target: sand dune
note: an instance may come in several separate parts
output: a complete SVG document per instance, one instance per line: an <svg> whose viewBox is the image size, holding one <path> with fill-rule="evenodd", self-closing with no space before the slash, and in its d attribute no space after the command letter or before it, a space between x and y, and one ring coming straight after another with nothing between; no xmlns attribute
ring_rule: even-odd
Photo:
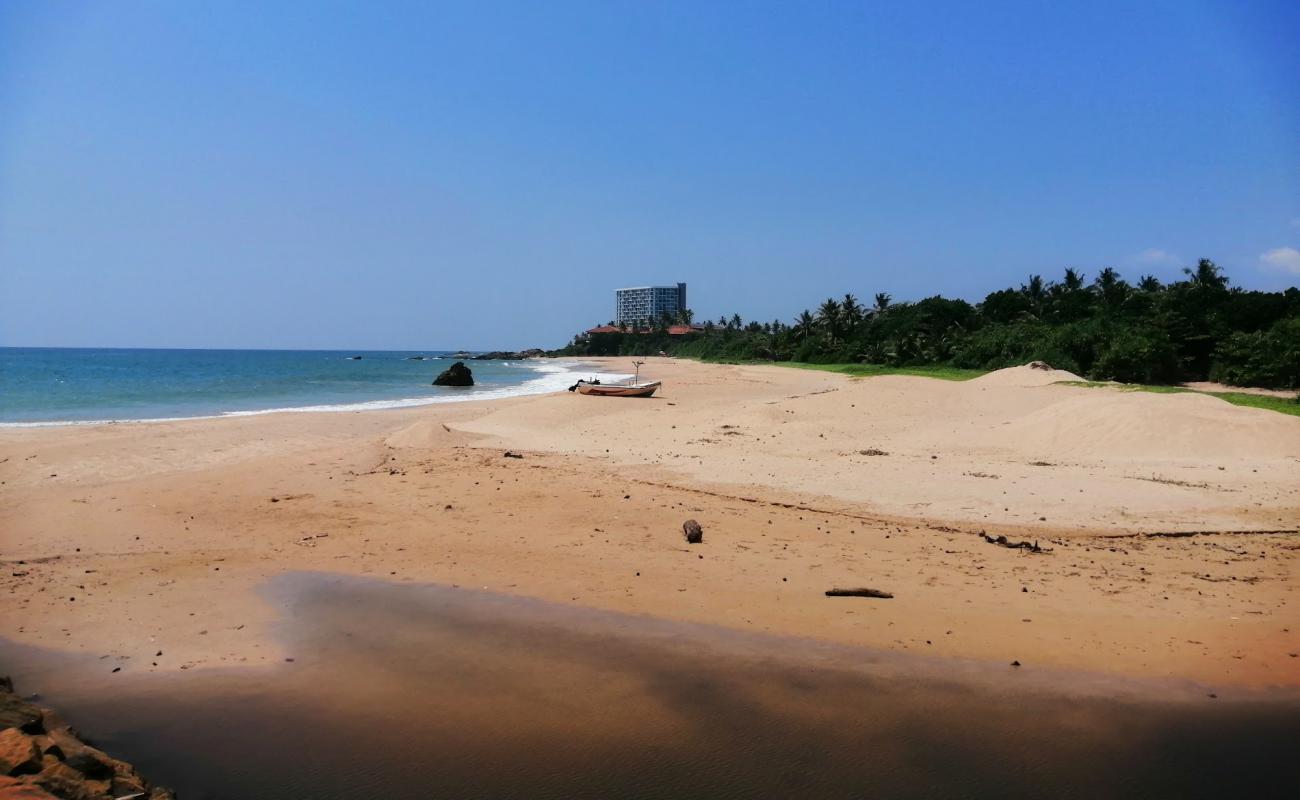
<svg viewBox="0 0 1300 800"><path fill-rule="evenodd" d="M970 380L971 385L1005 387L1025 387L1042 386L1065 382L1083 382L1083 378L1069 371L1051 368L1041 362L1034 362L1037 366L1025 365L993 371Z"/></svg>
<svg viewBox="0 0 1300 800"><path fill-rule="evenodd" d="M1274 412L1231 405L1216 398L1195 394L1162 394L1093 390L1091 394L1066 398L1028 414L1005 427L1005 435L1019 450L1064 458L1137 459L1150 462L1167 459L1199 459L1216 466L1222 458L1244 459L1285 460L1300 455L1300 427L1294 419Z"/></svg>
<svg viewBox="0 0 1300 800"><path fill-rule="evenodd" d="M865 505L877 513L1039 528L1120 531L1273 528L1294 517L1300 502L1300 419L1199 395L1138 393L1055 385L1068 372L1017 367L962 383L898 375L851 381L835 375L757 367L719 367L702 383L695 369L655 359L649 367L671 376L662 400L639 406L557 396L520 408L499 409L457 425L458 430L488 436L490 445L599 457L623 465L653 466L668 478L821 495ZM1181 484L1203 484L1201 492L1179 491Z"/></svg>

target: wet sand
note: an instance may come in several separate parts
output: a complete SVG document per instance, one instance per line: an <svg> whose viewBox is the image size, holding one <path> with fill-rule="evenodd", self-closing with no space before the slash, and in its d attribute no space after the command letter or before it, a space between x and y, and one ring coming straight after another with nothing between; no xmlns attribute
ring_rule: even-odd
<svg viewBox="0 0 1300 800"><path fill-rule="evenodd" d="M482 591L315 573L288 573L258 591L275 614L274 637L292 660L270 665L122 676L113 681L78 658L5 642L0 652L24 685L39 685L44 700L68 708L71 720L111 750L190 798L612 797L617 798L790 796L987 797L1279 797L1300 775L1290 755L1300 729L1300 695L1238 690L1211 700L1197 686L908 655L552 604Z"/></svg>

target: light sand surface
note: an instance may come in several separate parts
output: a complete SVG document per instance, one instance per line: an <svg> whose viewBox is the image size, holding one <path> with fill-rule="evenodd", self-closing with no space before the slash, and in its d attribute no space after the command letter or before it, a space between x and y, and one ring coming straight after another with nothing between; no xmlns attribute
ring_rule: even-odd
<svg viewBox="0 0 1300 800"><path fill-rule="evenodd" d="M165 671L290 658L272 634L276 613L255 588L285 570L309 569L470 586L607 609L929 654L1246 686L1300 685L1300 614L1295 589L1300 553L1300 419L1191 394L1159 395L1052 385L1053 374L1022 368L963 383L908 377L859 378L772 366L717 366L652 358L641 375L666 381L661 396L647 400L558 395L369 412L284 414L175 422L0 430L1 635L23 643L104 656L104 669ZM1053 552L1038 554L988 544L980 532L1037 540ZM893 600L824 597L832 586L868 586L894 592ZM680 524L689 517L703 524L705 543L687 547Z"/></svg>

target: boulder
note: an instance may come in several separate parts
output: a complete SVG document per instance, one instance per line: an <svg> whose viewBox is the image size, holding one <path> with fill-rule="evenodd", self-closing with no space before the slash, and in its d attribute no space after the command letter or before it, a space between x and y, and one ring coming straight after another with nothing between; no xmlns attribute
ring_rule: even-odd
<svg viewBox="0 0 1300 800"><path fill-rule="evenodd" d="M16 695L6 692L0 692L0 729L11 728L16 728L29 733L38 733L42 732L43 712L39 708L22 700Z"/></svg>
<svg viewBox="0 0 1300 800"><path fill-rule="evenodd" d="M434 386L444 386L467 387L474 385L472 374L471 370L461 361L457 361L446 370L437 376L433 382Z"/></svg>
<svg viewBox="0 0 1300 800"><path fill-rule="evenodd" d="M107 795L109 785L89 780L79 772L63 763L56 763L46 767L38 774L28 779L30 783L58 797L68 800L96 800Z"/></svg>
<svg viewBox="0 0 1300 800"><path fill-rule="evenodd" d="M38 787L8 776L0 776L0 800L58 800L55 796Z"/></svg>
<svg viewBox="0 0 1300 800"><path fill-rule="evenodd" d="M701 527L697 521L693 519L689 519L683 523L683 529L686 540L689 544L698 544L702 542L703 533Z"/></svg>
<svg viewBox="0 0 1300 800"><path fill-rule="evenodd" d="M59 753L59 757L69 766L89 778L96 779L110 779L115 773L119 762L98 749L86 744L75 736L71 730L66 728L51 728L48 737L51 746L46 752L53 751Z"/></svg>
<svg viewBox="0 0 1300 800"><path fill-rule="evenodd" d="M8 728L0 732L0 774L7 775L41 771L42 766L41 752L33 738L23 733L16 728Z"/></svg>

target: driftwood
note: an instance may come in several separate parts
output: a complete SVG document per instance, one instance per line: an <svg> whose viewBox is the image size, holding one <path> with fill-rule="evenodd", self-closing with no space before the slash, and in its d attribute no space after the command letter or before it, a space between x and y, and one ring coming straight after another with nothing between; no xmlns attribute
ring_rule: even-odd
<svg viewBox="0 0 1300 800"><path fill-rule="evenodd" d="M701 527L697 521L693 519L689 519L683 523L683 529L686 540L689 544L697 544L702 542L703 533Z"/></svg>
<svg viewBox="0 0 1300 800"><path fill-rule="evenodd" d="M884 599L893 599L893 594L885 591L869 588L833 588L826 591L825 595L829 597L862 597Z"/></svg>
<svg viewBox="0 0 1300 800"><path fill-rule="evenodd" d="M504 458L522 459L524 455L507 450L504 454Z"/></svg>
<svg viewBox="0 0 1300 800"><path fill-rule="evenodd" d="M982 536L985 541L989 543L1012 549L1023 549L1035 553L1049 553L1053 551L1049 548L1044 548L1040 546L1037 540L1033 542L1023 541L1016 542L1009 540L1005 535L1000 535L995 537L984 533Z"/></svg>

